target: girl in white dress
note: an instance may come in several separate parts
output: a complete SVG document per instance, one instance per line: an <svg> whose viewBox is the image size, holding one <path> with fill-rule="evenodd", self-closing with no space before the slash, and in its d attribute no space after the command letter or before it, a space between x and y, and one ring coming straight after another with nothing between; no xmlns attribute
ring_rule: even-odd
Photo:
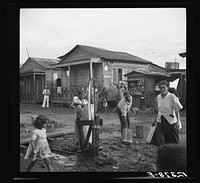
<svg viewBox="0 0 200 183"><path fill-rule="evenodd" d="M25 156L24 159L29 159L32 152L34 154L32 160L28 166L27 170L25 171L29 172L33 167L36 163L38 159L43 159L47 167L48 171L48 172L52 172L52 169L49 157L50 157L51 149L50 151L49 145L47 139L46 129L42 126L47 122L48 118L43 115L39 115L34 122L34 126L35 128L32 135L31 140L31 142L30 142Z"/></svg>

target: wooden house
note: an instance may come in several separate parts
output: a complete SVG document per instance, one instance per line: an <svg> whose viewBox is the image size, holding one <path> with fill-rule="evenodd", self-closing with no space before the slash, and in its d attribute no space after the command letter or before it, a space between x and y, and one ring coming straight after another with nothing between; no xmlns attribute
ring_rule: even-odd
<svg viewBox="0 0 200 183"><path fill-rule="evenodd" d="M176 89L178 93L180 102L181 102L184 108L186 108L186 80L187 78L186 69L179 69L179 67L173 67L174 64L171 65L173 66L167 67L166 66L166 70L168 74L169 75L170 75L169 81L172 82L176 80L177 79L179 79L178 82L177 88ZM183 53L179 53L179 56L183 58L186 58L187 56L186 52L181 52ZM176 64L178 63L176 62L175 62ZM179 66L179 63L178 64Z"/></svg>
<svg viewBox="0 0 200 183"><path fill-rule="evenodd" d="M69 88L69 99L71 99L78 88L82 87L86 88L90 79L94 78L98 86L99 93L101 93L103 87L106 87L108 92L108 101L111 102L116 100L116 86L121 82L127 83L127 78L125 74L136 69L147 70L163 69L149 61L133 55L124 52L120 52L112 51L101 48L94 47L81 45L76 45L73 49L64 55L59 57L60 62L51 66L53 68L60 68L62 73L61 83L61 87ZM62 97L60 100L62 101Z"/></svg>
<svg viewBox="0 0 200 183"><path fill-rule="evenodd" d="M153 107L154 105L154 101L156 96L156 92L157 84L162 80L166 80L171 77L166 73L166 72L164 68L158 66L154 67L156 66L154 64L150 64L152 65L149 65L148 69L146 70L137 69L126 74L125 76L127 77L128 85L128 89L130 92L133 98L132 108L133 107L143 108L148 107Z"/></svg>
<svg viewBox="0 0 200 183"><path fill-rule="evenodd" d="M172 82L176 80L177 79L179 79L178 84L176 89L177 93L178 91L179 99L184 108L186 108L186 69L166 69L167 73L171 76L170 77L169 81Z"/></svg>
<svg viewBox="0 0 200 183"><path fill-rule="evenodd" d="M59 59L49 59L43 58L29 57L26 61L20 68L20 102L23 103L34 103L34 104L42 102L43 98L42 92L46 84L51 89L51 93L53 93L57 86L57 83L61 77L61 73L60 69L54 68L52 70L51 65L57 63L58 63Z"/></svg>

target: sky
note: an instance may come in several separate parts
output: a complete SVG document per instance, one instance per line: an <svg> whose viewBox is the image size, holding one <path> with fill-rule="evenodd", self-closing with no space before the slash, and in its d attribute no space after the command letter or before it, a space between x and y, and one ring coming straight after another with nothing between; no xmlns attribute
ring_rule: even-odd
<svg viewBox="0 0 200 183"><path fill-rule="evenodd" d="M65 54L72 49L78 44L103 48L113 51L127 52L128 53L150 61L160 66L165 67L165 62L179 62L179 68L184 69L186 68L186 58L179 57L179 53L186 52L186 8L68 8L62 9L58 8L48 9L39 9L21 8L20 13L20 64L24 63L28 58L28 54L30 57L55 58Z"/></svg>

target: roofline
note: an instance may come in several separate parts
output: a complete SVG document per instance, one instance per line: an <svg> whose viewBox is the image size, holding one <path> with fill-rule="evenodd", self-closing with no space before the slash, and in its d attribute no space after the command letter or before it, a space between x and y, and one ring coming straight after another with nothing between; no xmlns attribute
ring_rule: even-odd
<svg viewBox="0 0 200 183"><path fill-rule="evenodd" d="M123 61L132 62L144 64L152 64L152 62L144 59L134 55L131 56L134 56L140 59L145 60L143 61L128 60L122 59L110 59L103 57L102 56L89 51L86 49L84 49L84 46L86 47L90 47L100 49L111 52L118 53L124 53L128 54L130 53L115 51L109 50L102 48L94 47L94 46L81 45L77 44L73 49L66 53L66 54L59 57L56 57L62 60L59 62L61 62L68 56L78 47L82 46L81 48L85 50L87 52L91 54L95 55L99 58L106 60L118 61L123 60Z"/></svg>
<svg viewBox="0 0 200 183"><path fill-rule="evenodd" d="M167 69L163 67L153 63L154 62L148 64L150 64L156 66L165 70Z"/></svg>
<svg viewBox="0 0 200 183"><path fill-rule="evenodd" d="M167 77L171 77L170 76L169 74L162 73L164 74L160 74L159 73L160 72L146 72L145 74L145 71L143 72L139 70L134 70L124 75L125 76L127 77L128 76L134 73L138 73L146 75L156 76L157 75ZM153 73L154 73L155 73L154 75ZM157 74L156 73L157 73L159 74Z"/></svg>
<svg viewBox="0 0 200 183"><path fill-rule="evenodd" d="M34 69L30 69L28 70L20 71L20 75L23 74L32 73L30 74L39 73L45 73L45 70L38 70Z"/></svg>
<svg viewBox="0 0 200 183"><path fill-rule="evenodd" d="M185 69L166 69L167 72L185 72L187 70Z"/></svg>
<svg viewBox="0 0 200 183"><path fill-rule="evenodd" d="M58 57L56 57L60 59L60 61L61 63L63 59L67 57L66 56L70 55L78 46L77 44L75 47L65 54Z"/></svg>
<svg viewBox="0 0 200 183"><path fill-rule="evenodd" d="M63 67L67 66L65 67L73 65L78 65L90 63L92 62L93 63L102 63L102 61L101 60L97 61L98 60L93 61L95 60L92 61L92 58L87 58L89 59L84 59L72 61L64 63L60 63L52 65L51 68L59 68Z"/></svg>
<svg viewBox="0 0 200 183"><path fill-rule="evenodd" d="M152 63L150 62L143 62L131 60L115 59L108 59L103 57L100 59L106 60L104 61L109 61L116 62L123 61L123 63L137 63L147 65Z"/></svg>
<svg viewBox="0 0 200 183"><path fill-rule="evenodd" d="M186 53L187 52L181 52L183 53L179 53L179 56L183 57L183 58L187 56Z"/></svg>
<svg viewBox="0 0 200 183"><path fill-rule="evenodd" d="M35 59L39 58L37 59L42 59L55 60L59 61L59 59L55 58L50 58L38 57L28 57L31 58L37 58Z"/></svg>

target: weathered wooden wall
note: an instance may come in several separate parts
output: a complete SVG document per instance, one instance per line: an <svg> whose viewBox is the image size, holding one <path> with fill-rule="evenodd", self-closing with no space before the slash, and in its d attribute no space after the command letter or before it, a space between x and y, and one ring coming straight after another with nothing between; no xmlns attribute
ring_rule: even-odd
<svg viewBox="0 0 200 183"><path fill-rule="evenodd" d="M68 88L69 88L70 82L69 81L69 77L67 75L67 68L63 68L65 69L61 69L61 87Z"/></svg>
<svg viewBox="0 0 200 183"><path fill-rule="evenodd" d="M119 84L120 79L119 76L119 69L123 70L122 71L122 77L121 75L122 80L127 81L127 79L124 75L136 69L141 69L148 70L148 64L144 64L126 63L115 62L111 64L108 64L108 71L103 70L103 87L106 87L108 91L108 100L115 100L116 98L116 85Z"/></svg>
<svg viewBox="0 0 200 183"><path fill-rule="evenodd" d="M93 73L95 80L95 82L98 86L98 91L102 91L103 83L103 70L102 63L93 63Z"/></svg>
<svg viewBox="0 0 200 183"><path fill-rule="evenodd" d="M44 67L41 66L41 65L34 61L29 58L21 67L20 69L20 73L22 71L30 70L30 69L45 70Z"/></svg>
<svg viewBox="0 0 200 183"><path fill-rule="evenodd" d="M57 87L56 82L57 79L58 78L61 78L61 70L55 69L46 69L45 84L46 85L50 88L56 88ZM54 73L57 73L57 78L54 77Z"/></svg>
<svg viewBox="0 0 200 183"><path fill-rule="evenodd" d="M88 85L89 77L89 64L82 64L80 65L74 65L70 66L70 72L71 86L86 86Z"/></svg>
<svg viewBox="0 0 200 183"><path fill-rule="evenodd" d="M155 90L155 81L154 77L149 77L149 76L147 77L146 75L145 80L145 85L144 90L145 88L145 94L144 92L145 96L145 105L146 107L150 107L154 106Z"/></svg>

